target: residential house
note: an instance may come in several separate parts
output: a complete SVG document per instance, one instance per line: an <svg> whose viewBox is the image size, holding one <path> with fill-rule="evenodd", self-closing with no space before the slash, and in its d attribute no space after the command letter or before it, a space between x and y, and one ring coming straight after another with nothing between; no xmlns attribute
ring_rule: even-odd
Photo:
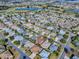
<svg viewBox="0 0 79 59"><path fill-rule="evenodd" d="M64 52L71 52L71 50L70 46L66 45L64 48L64 50L67 50Z"/></svg>
<svg viewBox="0 0 79 59"><path fill-rule="evenodd" d="M20 33L24 33L24 30L20 28L17 28L17 32Z"/></svg>
<svg viewBox="0 0 79 59"><path fill-rule="evenodd" d="M10 26L11 28L16 30L18 27L17 28L16 24L13 24Z"/></svg>
<svg viewBox="0 0 79 59"><path fill-rule="evenodd" d="M18 35L14 36L14 40L19 41L21 41L25 38L21 37L23 36Z"/></svg>
<svg viewBox="0 0 79 59"><path fill-rule="evenodd" d="M46 28L49 30L53 30L54 28L50 26Z"/></svg>
<svg viewBox="0 0 79 59"><path fill-rule="evenodd" d="M27 48L31 49L35 44L29 41L26 41L24 46Z"/></svg>
<svg viewBox="0 0 79 59"><path fill-rule="evenodd" d="M35 57L37 53L33 53L29 56L31 59L35 59L33 58Z"/></svg>
<svg viewBox="0 0 79 59"><path fill-rule="evenodd" d="M59 41L64 38L63 37L62 35L58 35L55 40L55 41Z"/></svg>
<svg viewBox="0 0 79 59"><path fill-rule="evenodd" d="M42 50L39 46L35 45L33 47L32 45L31 52L36 53L40 52Z"/></svg>
<svg viewBox="0 0 79 59"><path fill-rule="evenodd" d="M4 28L3 30L8 33L12 32L12 30L8 28Z"/></svg>
<svg viewBox="0 0 79 59"><path fill-rule="evenodd" d="M0 29L3 29L5 27L4 24L0 23Z"/></svg>
<svg viewBox="0 0 79 59"><path fill-rule="evenodd" d="M65 55L64 58L65 59L71 59L69 57Z"/></svg>
<svg viewBox="0 0 79 59"><path fill-rule="evenodd" d="M40 58L43 59L49 59L47 58Z"/></svg>
<svg viewBox="0 0 79 59"><path fill-rule="evenodd" d="M66 32L64 30L60 30L59 33L59 34L64 35Z"/></svg>
<svg viewBox="0 0 79 59"><path fill-rule="evenodd" d="M39 36L38 38L37 36L36 43L36 44L40 44L44 43L45 39L43 36Z"/></svg>
<svg viewBox="0 0 79 59"><path fill-rule="evenodd" d="M0 53L4 52L5 51L5 47L4 46L0 44Z"/></svg>
<svg viewBox="0 0 79 59"><path fill-rule="evenodd" d="M58 48L59 47L54 44L52 44L49 48L51 52L57 51Z"/></svg>
<svg viewBox="0 0 79 59"><path fill-rule="evenodd" d="M51 43L47 40L40 45L44 48L48 48L49 47Z"/></svg>
<svg viewBox="0 0 79 59"><path fill-rule="evenodd" d="M48 58L48 57L50 53L45 50L42 50L39 55L42 57L40 58Z"/></svg>
<svg viewBox="0 0 79 59"><path fill-rule="evenodd" d="M32 40L36 40L36 36L32 36L31 38Z"/></svg>
<svg viewBox="0 0 79 59"><path fill-rule="evenodd" d="M14 59L12 54L8 51L6 51L1 54L0 55L0 59Z"/></svg>
<svg viewBox="0 0 79 59"><path fill-rule="evenodd" d="M73 59L79 59L79 56L76 56L76 55L71 58Z"/></svg>

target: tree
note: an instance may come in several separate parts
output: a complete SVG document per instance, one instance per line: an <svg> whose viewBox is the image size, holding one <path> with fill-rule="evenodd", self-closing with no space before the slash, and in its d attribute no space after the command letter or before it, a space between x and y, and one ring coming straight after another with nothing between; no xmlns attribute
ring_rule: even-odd
<svg viewBox="0 0 79 59"><path fill-rule="evenodd" d="M10 34L7 32L4 33L5 37L6 36Z"/></svg>
<svg viewBox="0 0 79 59"><path fill-rule="evenodd" d="M16 45L20 45L20 41L14 41L15 46Z"/></svg>
<svg viewBox="0 0 79 59"><path fill-rule="evenodd" d="M0 39L0 44L4 45L5 43L6 42L2 39Z"/></svg>
<svg viewBox="0 0 79 59"><path fill-rule="evenodd" d="M52 52L57 56L60 54L56 51Z"/></svg>
<svg viewBox="0 0 79 59"><path fill-rule="evenodd" d="M12 40L14 39L14 36L11 36L9 37L11 41Z"/></svg>
<svg viewBox="0 0 79 59"><path fill-rule="evenodd" d="M77 13L76 12L75 17L79 17L79 14Z"/></svg>

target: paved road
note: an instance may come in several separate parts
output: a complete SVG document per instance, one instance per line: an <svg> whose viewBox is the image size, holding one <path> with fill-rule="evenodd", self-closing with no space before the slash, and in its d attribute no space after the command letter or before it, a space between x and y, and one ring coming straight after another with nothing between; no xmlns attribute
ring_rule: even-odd
<svg viewBox="0 0 79 59"><path fill-rule="evenodd" d="M58 58L59 59L63 59L64 53L65 55L64 51L64 47L68 45L69 45L69 44L71 41L71 37L73 36L71 32L69 34L68 40L67 38L66 44L65 44L61 53Z"/></svg>
<svg viewBox="0 0 79 59"><path fill-rule="evenodd" d="M26 59L30 59L26 54L17 47L14 45L9 41L8 40L8 44L15 48L18 52L19 50L19 52L21 55L21 59L23 59L23 56L26 56Z"/></svg>
<svg viewBox="0 0 79 59"><path fill-rule="evenodd" d="M8 44L17 50L20 54L20 58L23 59L25 58L23 58L23 56L27 57L25 59L31 59L26 55L26 54L17 47L11 43L10 39L8 42ZM5 37L4 36L0 34L0 38L3 38L5 41Z"/></svg>

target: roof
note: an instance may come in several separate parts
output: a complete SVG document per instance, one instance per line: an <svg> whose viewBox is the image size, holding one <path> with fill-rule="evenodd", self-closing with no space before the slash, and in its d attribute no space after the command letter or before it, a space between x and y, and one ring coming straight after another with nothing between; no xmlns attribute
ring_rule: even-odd
<svg viewBox="0 0 79 59"><path fill-rule="evenodd" d="M49 47L51 43L47 40L41 45L43 48L48 48Z"/></svg>
<svg viewBox="0 0 79 59"><path fill-rule="evenodd" d="M36 43L41 44L45 41L45 38L43 36L39 36L36 40Z"/></svg>
<svg viewBox="0 0 79 59"><path fill-rule="evenodd" d="M12 24L11 27L13 29L17 29L18 27L17 28L16 24Z"/></svg>
<svg viewBox="0 0 79 59"><path fill-rule="evenodd" d="M59 34L64 35L65 33L65 31L61 30L60 30Z"/></svg>
<svg viewBox="0 0 79 59"><path fill-rule="evenodd" d="M0 56L2 59L9 58L13 58L13 55L8 51L3 52L5 53L0 54Z"/></svg>
<svg viewBox="0 0 79 59"><path fill-rule="evenodd" d="M43 58L47 58L48 57L50 53L45 50L42 50L39 55Z"/></svg>
<svg viewBox="0 0 79 59"><path fill-rule="evenodd" d="M59 35L57 36L55 41L59 41L59 40L63 39L63 36Z"/></svg>
<svg viewBox="0 0 79 59"><path fill-rule="evenodd" d="M32 40L36 40L36 36L32 36L31 38Z"/></svg>
<svg viewBox="0 0 79 59"><path fill-rule="evenodd" d="M73 56L73 58L71 59L79 59L79 57L77 56Z"/></svg>
<svg viewBox="0 0 79 59"><path fill-rule="evenodd" d="M39 52L41 49L39 46L35 45L31 48L32 53L33 52Z"/></svg>
<svg viewBox="0 0 79 59"><path fill-rule="evenodd" d="M4 46L0 44L0 53L4 52L5 51L5 47Z"/></svg>
<svg viewBox="0 0 79 59"><path fill-rule="evenodd" d="M47 58L40 58L43 59L49 59Z"/></svg>
<svg viewBox="0 0 79 59"><path fill-rule="evenodd" d="M71 50L70 46L66 45L65 47L68 51L72 51Z"/></svg>
<svg viewBox="0 0 79 59"><path fill-rule="evenodd" d="M29 41L26 41L24 46L27 48L32 48L34 45L35 44Z"/></svg>
<svg viewBox="0 0 79 59"><path fill-rule="evenodd" d="M16 40L23 40L23 37L19 35L18 35L13 38Z"/></svg>
<svg viewBox="0 0 79 59"><path fill-rule="evenodd" d="M52 44L49 49L51 50L49 51L53 51L51 52L56 51L57 51L58 47L59 46L57 46L53 44Z"/></svg>
<svg viewBox="0 0 79 59"><path fill-rule="evenodd" d="M13 31L12 30L8 28L5 28L4 31L9 33Z"/></svg>
<svg viewBox="0 0 79 59"><path fill-rule="evenodd" d="M0 29L3 29L5 27L4 24L0 23Z"/></svg>
<svg viewBox="0 0 79 59"><path fill-rule="evenodd" d="M24 32L23 29L19 28L17 30L19 33L23 33Z"/></svg>
<svg viewBox="0 0 79 59"><path fill-rule="evenodd" d="M79 42L78 40L75 44L75 45L79 46Z"/></svg>

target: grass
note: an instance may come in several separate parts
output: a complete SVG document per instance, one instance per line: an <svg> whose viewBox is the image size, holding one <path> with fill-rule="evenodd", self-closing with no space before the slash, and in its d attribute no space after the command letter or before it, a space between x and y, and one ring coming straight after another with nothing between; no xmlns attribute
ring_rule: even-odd
<svg viewBox="0 0 79 59"><path fill-rule="evenodd" d="M78 49L76 46L71 43L70 42L70 47L76 50Z"/></svg>
<svg viewBox="0 0 79 59"><path fill-rule="evenodd" d="M38 55L36 55L34 59L40 59L42 58Z"/></svg>
<svg viewBox="0 0 79 59"><path fill-rule="evenodd" d="M49 59L57 59L57 56L53 53L52 53L49 55Z"/></svg>
<svg viewBox="0 0 79 59"><path fill-rule="evenodd" d="M68 38L68 34L63 35L64 38L67 39Z"/></svg>
<svg viewBox="0 0 79 59"><path fill-rule="evenodd" d="M14 44L18 46L20 45L20 41L14 41Z"/></svg>
<svg viewBox="0 0 79 59"><path fill-rule="evenodd" d="M63 39L59 41L64 44L67 42L65 41L67 40Z"/></svg>

